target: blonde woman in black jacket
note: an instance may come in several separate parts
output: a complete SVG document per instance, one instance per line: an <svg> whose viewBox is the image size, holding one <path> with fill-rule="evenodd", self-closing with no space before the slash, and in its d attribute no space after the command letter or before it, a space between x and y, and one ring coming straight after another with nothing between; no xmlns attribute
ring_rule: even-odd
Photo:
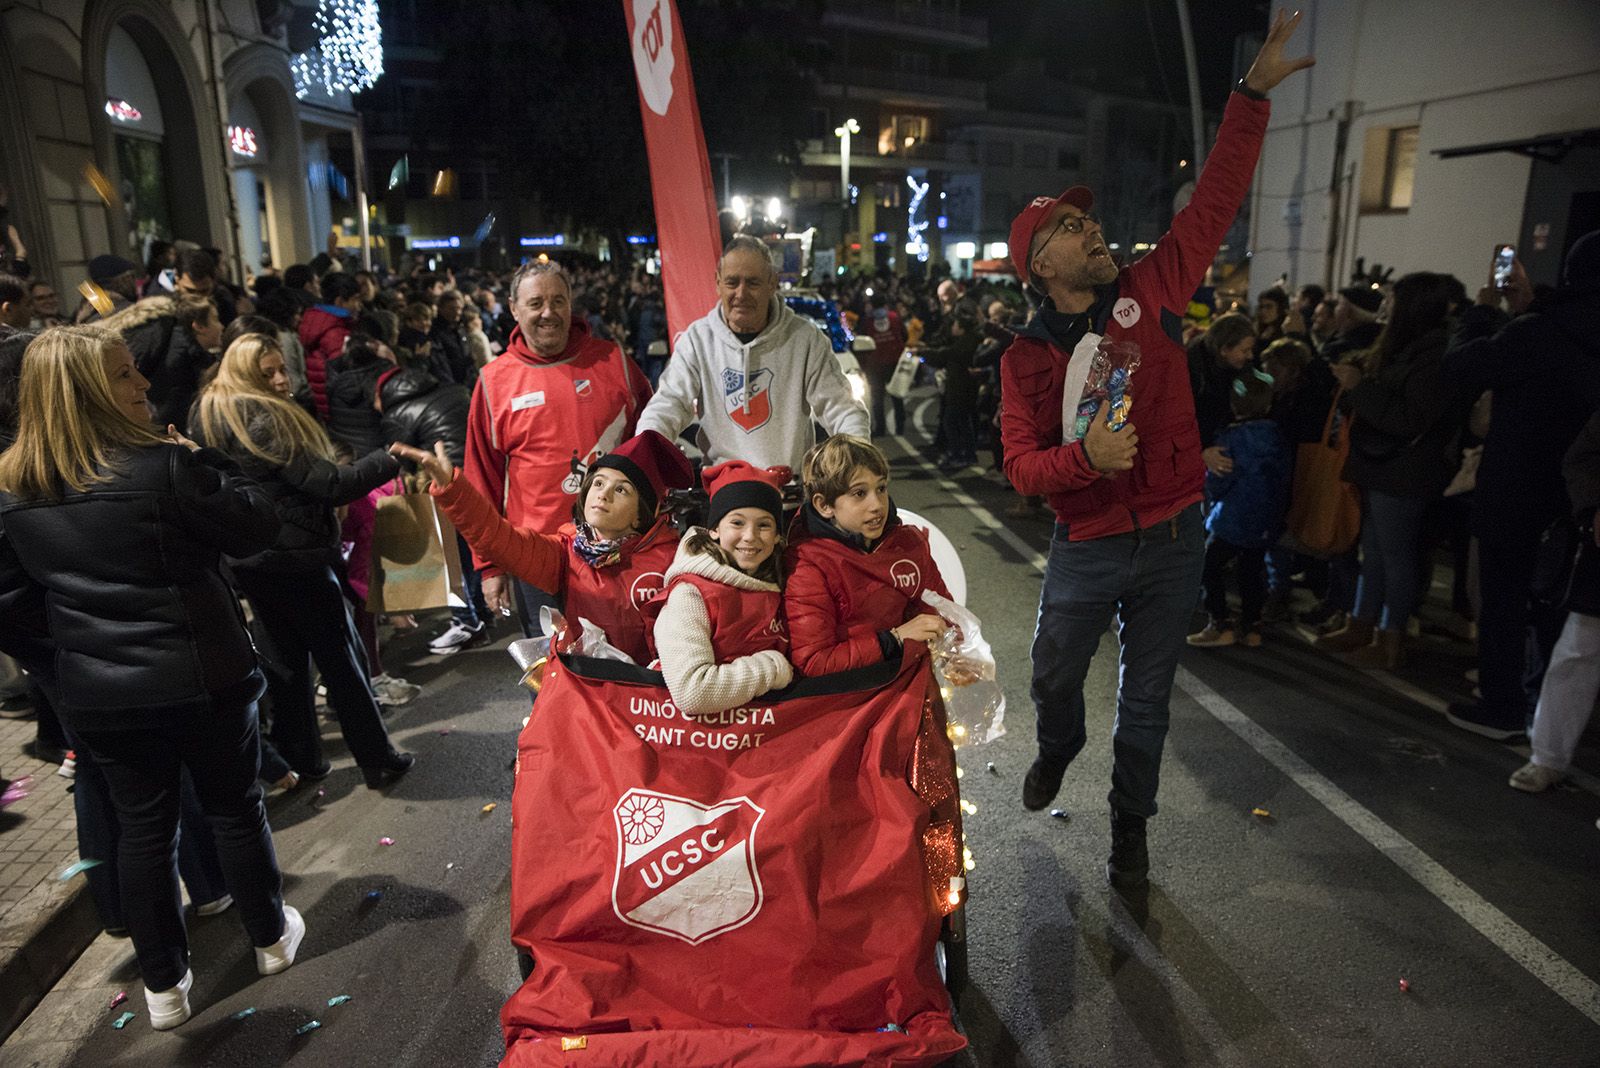
<svg viewBox="0 0 1600 1068"><path fill-rule="evenodd" d="M379 449L347 466L334 463L332 444L319 424L273 384L285 382L282 353L273 337L246 333L229 345L212 382L201 392L191 426L201 439L226 451L267 492L283 525L273 544L259 552L230 554L229 563L239 588L250 601L271 648L263 651L280 669L269 674L273 709L272 742L301 777L319 779L329 774L315 714L312 663L319 670L346 741L370 788L378 788L411 767L413 756L394 750L375 700L366 659L334 569L340 562L339 525L333 509L363 496L398 473L398 462Z"/></svg>
<svg viewBox="0 0 1600 1068"><path fill-rule="evenodd" d="M163 438L150 426L145 381L118 336L95 326L48 329L28 347L21 373L17 442L0 457L0 617L30 618L42 604L54 646L60 715L104 772L122 830L117 859L125 916L144 983L151 1022L158 1030L174 1027L189 1018L188 993L193 981L174 861L182 771L187 769L213 829L227 884L253 943L260 974L274 974L292 964L306 928L299 913L282 902L281 878L257 780L259 753L255 704L265 688L236 598L221 570L222 554L249 555L273 544L280 524L266 495L226 457L171 433Z"/></svg>

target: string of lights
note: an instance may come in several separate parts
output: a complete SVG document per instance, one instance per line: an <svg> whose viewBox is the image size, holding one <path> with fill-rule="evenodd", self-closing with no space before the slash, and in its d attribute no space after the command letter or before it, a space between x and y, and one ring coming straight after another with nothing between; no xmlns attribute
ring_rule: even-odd
<svg viewBox="0 0 1600 1068"><path fill-rule="evenodd" d="M312 22L318 36L318 45L294 56L290 64L298 96L302 98L318 87L329 95L344 91L355 93L371 87L383 73L382 37L377 0L320 0Z"/></svg>

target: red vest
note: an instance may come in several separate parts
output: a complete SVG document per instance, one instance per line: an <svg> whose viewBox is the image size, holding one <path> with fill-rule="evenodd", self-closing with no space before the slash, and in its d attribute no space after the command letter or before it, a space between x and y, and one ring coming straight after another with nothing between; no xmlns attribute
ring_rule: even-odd
<svg viewBox="0 0 1600 1068"><path fill-rule="evenodd" d="M654 659L647 634L650 625L643 608L665 588L665 573L677 553L677 533L665 517L638 538L625 543L622 558L615 563L596 568L583 559L573 547L571 527L563 529L568 555L561 594L562 611L571 620L586 618L604 630L611 644L629 655L641 666Z"/></svg>
<svg viewBox="0 0 1600 1068"><path fill-rule="evenodd" d="M671 579L659 600L663 606L672 589L682 582L694 586L702 595L710 625L714 660L719 665L741 657L767 650L788 651L789 639L781 611L781 592L744 590L697 575L680 574Z"/></svg>

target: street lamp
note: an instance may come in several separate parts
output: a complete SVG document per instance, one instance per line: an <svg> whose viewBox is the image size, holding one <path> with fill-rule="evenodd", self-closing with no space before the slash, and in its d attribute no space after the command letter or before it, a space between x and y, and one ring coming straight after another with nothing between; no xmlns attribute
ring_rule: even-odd
<svg viewBox="0 0 1600 1068"><path fill-rule="evenodd" d="M776 223L782 218L782 203L779 197L773 196L768 199L766 203L766 213L767 217L771 222Z"/></svg>
<svg viewBox="0 0 1600 1068"><path fill-rule="evenodd" d="M730 201L730 207L734 214L742 223L748 221L750 210L749 200L743 196L733 196Z"/></svg>
<svg viewBox="0 0 1600 1068"><path fill-rule="evenodd" d="M847 205L850 201L850 183L849 179L850 167L851 141L852 135L860 133L861 129L856 119L850 117L841 126L837 127L834 132L837 137L841 138L841 180L842 196Z"/></svg>

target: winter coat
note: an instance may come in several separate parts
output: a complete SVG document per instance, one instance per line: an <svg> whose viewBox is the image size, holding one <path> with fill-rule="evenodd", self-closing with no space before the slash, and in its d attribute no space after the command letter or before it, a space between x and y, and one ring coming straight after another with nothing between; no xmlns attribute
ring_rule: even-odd
<svg viewBox="0 0 1600 1068"><path fill-rule="evenodd" d="M814 423L820 423L828 434L846 433L869 438L870 422L866 407L855 399L825 334L773 296L767 326L750 342L741 342L724 321L719 305L689 326L680 337L651 400L638 421L638 431L656 430L672 441L690 424L699 421L708 465L739 458L759 467L785 465L799 472L805 453L815 442Z"/></svg>
<svg viewBox="0 0 1600 1068"><path fill-rule="evenodd" d="M946 405L965 410L975 406L981 380L972 371L976 352L983 339L977 330L969 330L960 336L952 336L946 345L923 350L923 358L928 365L944 371L943 401Z"/></svg>
<svg viewBox="0 0 1600 1068"><path fill-rule="evenodd" d="M1218 434L1231 422L1233 385L1241 373L1221 363L1202 335L1186 347L1186 358L1200 441L1202 449L1215 445ZM1143 437L1136 406L1134 420ZM1132 378L1137 390L1139 374L1137 370Z"/></svg>
<svg viewBox="0 0 1600 1068"><path fill-rule="evenodd" d="M378 394L382 402L381 437L384 441L405 443L432 453L435 441L444 440L451 462L458 467L464 466L468 420L472 394L463 386L442 382L427 370L414 367L398 370L381 378Z"/></svg>
<svg viewBox="0 0 1600 1068"><path fill-rule="evenodd" d="M610 643L642 665L651 661L644 607L666 586L665 574L676 553L677 534L665 516L640 535L623 541L613 557L594 565L573 548L575 529L570 522L551 534L516 526L504 519L468 479L458 474L448 486L433 485L429 491L473 550L475 558L554 595L570 623L585 617L604 631Z"/></svg>
<svg viewBox="0 0 1600 1068"><path fill-rule="evenodd" d="M303 573L340 563L340 525L333 508L356 500L399 473L399 463L384 450L373 451L346 466L315 457L299 455L284 466L273 465L249 452L237 441L211 443L225 450L269 497L282 524L276 539L267 549L249 554L229 553L229 564L234 571L272 574ZM252 436L264 446L267 429L259 420L251 425Z"/></svg>
<svg viewBox="0 0 1600 1068"><path fill-rule="evenodd" d="M1359 323L1348 332L1336 335L1323 344L1319 354L1323 360L1331 366L1340 362L1349 355L1367 350L1374 345L1382 329L1382 325L1375 321Z"/></svg>
<svg viewBox="0 0 1600 1068"><path fill-rule="evenodd" d="M890 631L917 616L934 611L920 599L925 588L948 598L950 594L933 560L926 531L902 523L893 507L883 535L869 550L861 535L845 532L806 503L794 523L785 557L784 607L790 629L792 659L799 674L817 676L871 665L901 656L900 644Z"/></svg>
<svg viewBox="0 0 1600 1068"><path fill-rule="evenodd" d="M1227 450L1234 466L1230 475L1206 474L1206 494L1210 504L1205 523L1207 530L1221 541L1240 548L1265 548L1275 544L1282 532L1289 503L1293 464L1292 453L1277 425L1267 418L1229 425L1219 433L1215 443Z"/></svg>
<svg viewBox="0 0 1600 1068"><path fill-rule="evenodd" d="M1589 420L1565 455L1563 463L1563 474L1574 514L1581 520L1591 520L1600 508L1600 411L1597 411Z"/></svg>
<svg viewBox="0 0 1600 1068"><path fill-rule="evenodd" d="M74 729L139 728L172 724L222 705L256 698L264 687L238 602L219 565L223 555L248 556L270 547L281 526L267 494L222 453L163 444L131 450L105 482L55 498L24 500L0 493L0 617L28 617L42 594L53 639L62 718Z"/></svg>
<svg viewBox="0 0 1600 1068"><path fill-rule="evenodd" d="M1040 315L1020 331L1002 359L1002 431L1006 478L1023 495L1045 494L1069 540L1097 538L1155 525L1201 499L1204 471L1193 400L1181 343L1182 317L1250 187L1270 111L1269 104L1234 93L1228 102L1217 140L1190 200L1153 251L1098 289L1089 316L1093 333L1139 345L1142 363L1132 378L1133 418L1140 439L1133 469L1107 479L1090 464L1082 440L1064 444L1063 408L1075 408L1078 397L1063 398L1074 354L1060 349Z"/></svg>
<svg viewBox="0 0 1600 1068"><path fill-rule="evenodd" d="M1478 306L1466 310L1443 361L1445 377L1469 392L1494 391L1490 420L1473 498L1473 528L1482 538L1504 533L1533 538L1557 517L1568 513L1572 504L1562 478L1562 458L1593 412L1600 408L1600 288L1559 290L1541 311L1508 321L1494 309Z"/></svg>
<svg viewBox="0 0 1600 1068"><path fill-rule="evenodd" d="M472 357L458 325L435 320L432 326L430 336L433 351L449 372L451 381L470 388L475 384L478 373L478 366Z"/></svg>
<svg viewBox="0 0 1600 1068"><path fill-rule="evenodd" d="M906 347L906 331L898 313L885 307L870 309L858 324L858 333L865 334L873 339L875 347L870 366L879 375L886 376L892 373Z"/></svg>
<svg viewBox="0 0 1600 1068"><path fill-rule="evenodd" d="M1375 373L1365 375L1359 383L1345 394L1351 409L1350 452L1341 477L1362 489L1413 499L1439 498L1459 465L1458 440L1475 393L1469 397L1444 374L1442 358L1447 338L1442 326L1417 339L1400 352L1384 357Z"/></svg>
<svg viewBox="0 0 1600 1068"><path fill-rule="evenodd" d="M298 335L305 352L305 374L313 399L317 417L326 423L329 416L327 365L342 355L344 345L353 324L352 312L334 305L317 304L304 312L299 325Z"/></svg>
<svg viewBox="0 0 1600 1068"><path fill-rule="evenodd" d="M1274 397L1269 417L1278 425L1291 450L1298 445L1320 441L1337 384L1327 364L1319 358L1315 358L1303 369L1301 380L1292 390L1281 392Z"/></svg>
<svg viewBox="0 0 1600 1068"><path fill-rule="evenodd" d="M170 297L153 297L139 302L105 323L107 327L118 331L132 354L137 369L150 383L147 398L153 409L153 422L163 429L170 424L182 429L186 427L190 409L199 391L203 373L216 362L216 357L199 345L191 330L179 326L173 314L174 302Z"/></svg>
<svg viewBox="0 0 1600 1068"><path fill-rule="evenodd" d="M720 562L708 554L690 552L686 540L678 544L676 556L666 574L667 588L650 607L658 613L653 631L663 677L678 711L691 715L711 714L742 705L763 694L788 685L795 673L786 655L788 641L780 614L780 588Z"/></svg>
<svg viewBox="0 0 1600 1068"><path fill-rule="evenodd" d="M349 444L359 455L384 446L386 442L380 430L381 416L375 407L379 377L394 368L393 364L369 349L359 349L332 361L327 366L328 430L331 439Z"/></svg>

